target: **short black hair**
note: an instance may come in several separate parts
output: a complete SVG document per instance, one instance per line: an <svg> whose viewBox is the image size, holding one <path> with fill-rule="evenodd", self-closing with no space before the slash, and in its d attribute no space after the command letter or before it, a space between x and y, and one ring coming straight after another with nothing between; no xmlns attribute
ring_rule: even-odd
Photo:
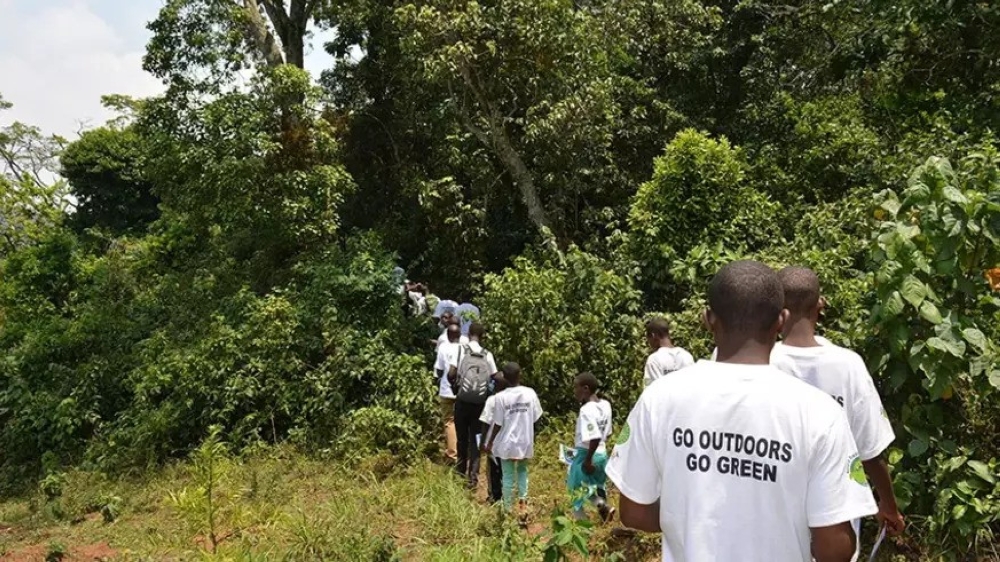
<svg viewBox="0 0 1000 562"><path fill-rule="evenodd" d="M468 334L470 338L473 337L480 338L485 335L486 331L484 325L478 322L474 322L470 325Z"/></svg>
<svg viewBox="0 0 1000 562"><path fill-rule="evenodd" d="M461 326L461 322L460 319L453 315L446 321L446 326Z"/></svg>
<svg viewBox="0 0 1000 562"><path fill-rule="evenodd" d="M669 322L665 318L659 317L648 320L645 326L646 334L654 336L658 338L671 337L670 326Z"/></svg>
<svg viewBox="0 0 1000 562"><path fill-rule="evenodd" d="M446 329L446 333L449 340L453 335L457 340L461 335L461 329L459 323L449 323Z"/></svg>
<svg viewBox="0 0 1000 562"><path fill-rule="evenodd" d="M820 301L820 283L817 274L809 268L793 266L784 268L778 273L784 293L785 308L795 314L806 314L813 310Z"/></svg>
<svg viewBox="0 0 1000 562"><path fill-rule="evenodd" d="M751 260L734 261L721 268L711 281L708 292L709 307L727 331L738 333L759 334L772 328L784 308L784 294L780 280L776 272L765 264Z"/></svg>
<svg viewBox="0 0 1000 562"><path fill-rule="evenodd" d="M600 390L600 383L596 376L589 372L580 372L575 379L575 383L579 385L588 387L592 393Z"/></svg>
<svg viewBox="0 0 1000 562"><path fill-rule="evenodd" d="M503 372L502 371L495 373L491 376L494 383L495 392L500 392L508 387L508 382L504 376Z"/></svg>
<svg viewBox="0 0 1000 562"><path fill-rule="evenodd" d="M507 362L502 368L503 378L509 383L515 383L519 382L521 372L521 368L516 362Z"/></svg>

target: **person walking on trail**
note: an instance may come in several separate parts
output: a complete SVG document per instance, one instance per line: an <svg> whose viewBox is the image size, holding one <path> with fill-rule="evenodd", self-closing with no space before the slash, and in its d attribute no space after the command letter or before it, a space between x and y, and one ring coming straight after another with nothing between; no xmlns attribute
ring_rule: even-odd
<svg viewBox="0 0 1000 562"><path fill-rule="evenodd" d="M622 524L639 530L662 533L662 560L676 562L729 561L752 562L797 561L850 562L857 539L849 521L878 512L843 410L823 392L769 365L772 348L786 318L782 286L776 271L756 261L737 261L722 268L710 283L705 321L713 333L718 350L718 361L701 361L656 382L644 391L622 428L607 467L608 476L621 492L619 511Z"/></svg>
<svg viewBox="0 0 1000 562"><path fill-rule="evenodd" d="M474 322L470 327L468 343L460 345L454 361L449 366L448 379L456 395L454 412L457 440L457 457L456 470L467 482L470 489L477 487L479 474L481 426L480 418L486 401L490 393L491 379L498 372L493 354L483 347L486 335L484 325Z"/></svg>
<svg viewBox="0 0 1000 562"><path fill-rule="evenodd" d="M574 397L581 405L577 421L574 442L575 452L567 477L567 486L572 499L574 516L580 521L587 518L584 508L589 501L597 508L602 520L606 522L611 520L615 511L607 505L606 482L606 468L607 458L606 441L612 430L612 408L610 403L598 395L600 384L597 378L588 371L576 376L573 387Z"/></svg>
<svg viewBox="0 0 1000 562"><path fill-rule="evenodd" d="M647 343L652 351L646 360L644 372L644 383L647 387L654 381L670 373L694 364L694 360L691 354L683 348L674 346L671 337L669 324L665 318L656 318L648 321L645 328Z"/></svg>
<svg viewBox="0 0 1000 562"><path fill-rule="evenodd" d="M441 333L435 342L435 351L439 350L440 346L448 342L448 338L447 332L449 325L456 324L460 326L460 320L455 314L454 309L446 307L440 314L439 325L443 328ZM459 342L462 344L466 344L470 341L465 335L461 335Z"/></svg>
<svg viewBox="0 0 1000 562"><path fill-rule="evenodd" d="M510 512L513 508L515 484L523 516L527 502L529 481L528 466L532 458L535 433L534 425L544 413L535 390L520 384L521 374L521 367L513 362L503 365L503 376L509 387L498 395L495 402L492 429L487 438L486 453L500 458L502 471L502 492L504 510Z"/></svg>
<svg viewBox="0 0 1000 562"><path fill-rule="evenodd" d="M461 331L457 321L452 321L446 328L447 341L438 348L437 357L434 368L436 379L438 383L440 409L443 423L445 444L444 457L447 462L452 463L457 462L457 438L454 415L455 405L455 394L447 377L450 365L456 362L460 344Z"/></svg>
<svg viewBox="0 0 1000 562"><path fill-rule="evenodd" d="M493 376L494 392L487 398L480 420L483 424L482 429L482 437L480 443L482 453L486 453L488 437L491 433L493 425L496 398L498 394L507 388L507 383L502 374L498 373ZM496 504L502 502L502 468L500 460L491 454L486 454L488 479L487 495L489 503Z"/></svg>
<svg viewBox="0 0 1000 562"><path fill-rule="evenodd" d="M873 484L878 497L878 522L886 526L888 535L897 536L905 529L905 521L899 511L884 453L896 438L872 379L862 358L855 352L816 337L816 328L826 302L821 296L819 278L812 270L802 267L788 267L779 272L785 296L785 308L790 312L783 328L783 341L775 346L772 356L783 355L793 362L801 379L831 396L844 409L865 473ZM860 519L853 522L856 533L860 528Z"/></svg>

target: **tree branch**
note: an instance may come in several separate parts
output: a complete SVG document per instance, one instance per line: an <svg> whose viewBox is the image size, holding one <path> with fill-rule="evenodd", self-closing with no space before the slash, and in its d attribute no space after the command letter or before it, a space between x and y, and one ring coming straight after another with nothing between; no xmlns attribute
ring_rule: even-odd
<svg viewBox="0 0 1000 562"><path fill-rule="evenodd" d="M273 68L285 63L284 53L268 26L261 13L257 0L242 0L247 19L247 24L245 30L250 43L256 46L259 52L268 66Z"/></svg>

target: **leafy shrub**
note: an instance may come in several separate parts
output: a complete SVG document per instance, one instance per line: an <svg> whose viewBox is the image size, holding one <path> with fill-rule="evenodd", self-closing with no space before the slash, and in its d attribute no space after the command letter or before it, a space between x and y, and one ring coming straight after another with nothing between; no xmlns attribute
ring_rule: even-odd
<svg viewBox="0 0 1000 562"><path fill-rule="evenodd" d="M570 249L564 256L546 255L519 258L501 274L487 276L482 308L489 332L486 347L492 350L499 363L516 360L524 370L523 381L538 392L546 409L559 414L575 409L572 393L572 378L581 371L591 371L601 379L608 397L623 405L631 403L641 386L642 347L644 343L639 318L639 293L628 280L614 271L609 263L577 249Z"/></svg>
<svg viewBox="0 0 1000 562"><path fill-rule="evenodd" d="M1000 184L997 152L989 147L966 158L956 172L946 159L932 157L914 171L901 195L886 191L878 213L882 220L872 254L877 302L872 315L876 327L869 341L868 356L872 368L891 389L887 402L902 424L900 438L907 448L897 455L903 471L898 486L910 512L929 516L927 529L939 544L951 544L961 552L973 550L980 541L995 540L997 529L996 500L999 491L995 442L998 392L1000 388L1000 350L988 334L995 333L995 320L1000 301L983 275L1000 261ZM937 494L922 493L932 481Z"/></svg>

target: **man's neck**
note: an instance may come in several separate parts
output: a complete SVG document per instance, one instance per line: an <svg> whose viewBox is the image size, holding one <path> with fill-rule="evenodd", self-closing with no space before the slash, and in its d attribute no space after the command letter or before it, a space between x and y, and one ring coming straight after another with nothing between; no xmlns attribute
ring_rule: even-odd
<svg viewBox="0 0 1000 562"><path fill-rule="evenodd" d="M808 318L802 317L789 318L784 329L782 341L784 345L795 347L817 347L821 345L815 340L815 330L816 326L815 322Z"/></svg>
<svg viewBox="0 0 1000 562"><path fill-rule="evenodd" d="M751 365L768 365L770 361L770 354L775 342L764 339L758 339L741 337L730 340L722 338L716 338L717 350L716 362Z"/></svg>
<svg viewBox="0 0 1000 562"><path fill-rule="evenodd" d="M660 349L665 348L674 348L674 346L671 339L669 338L660 339L659 346Z"/></svg>

